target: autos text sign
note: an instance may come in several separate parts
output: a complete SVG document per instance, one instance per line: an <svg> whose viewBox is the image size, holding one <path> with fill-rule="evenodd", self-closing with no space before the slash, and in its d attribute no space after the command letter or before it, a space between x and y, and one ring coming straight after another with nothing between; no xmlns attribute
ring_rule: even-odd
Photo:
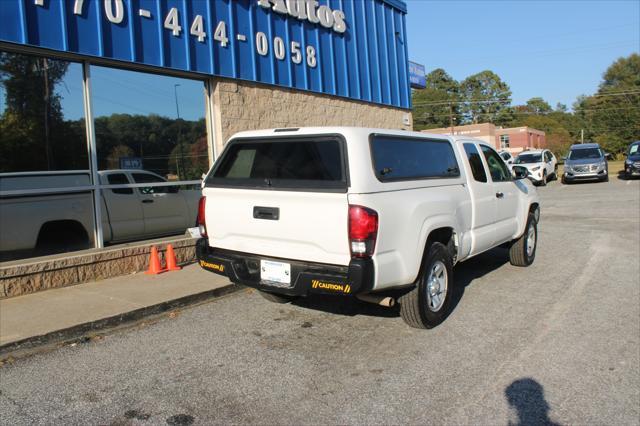
<svg viewBox="0 0 640 426"><path fill-rule="evenodd" d="M34 46L96 57L278 85L406 108L410 108L410 96L405 16L406 8L401 0L2 0L0 10L0 41Z"/></svg>

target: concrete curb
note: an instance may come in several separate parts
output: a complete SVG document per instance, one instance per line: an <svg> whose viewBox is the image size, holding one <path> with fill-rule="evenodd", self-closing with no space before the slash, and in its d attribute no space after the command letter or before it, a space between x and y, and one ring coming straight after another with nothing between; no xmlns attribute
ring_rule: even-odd
<svg viewBox="0 0 640 426"><path fill-rule="evenodd" d="M163 302L117 315L101 319L40 335L27 338L0 346L0 366L5 361L30 355L34 353L49 349L54 349L62 345L79 341L83 342L88 340L93 334L103 330L135 325L139 321L145 318L165 313L172 310L197 304L211 299L221 297L236 292L246 287L230 283L221 287Z"/></svg>

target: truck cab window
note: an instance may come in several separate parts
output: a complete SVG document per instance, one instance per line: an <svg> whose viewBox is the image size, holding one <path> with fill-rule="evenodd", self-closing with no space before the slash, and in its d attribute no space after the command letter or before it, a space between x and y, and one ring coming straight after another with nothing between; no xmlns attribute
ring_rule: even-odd
<svg viewBox="0 0 640 426"><path fill-rule="evenodd" d="M143 173L132 173L132 177L136 183L155 183L166 182L163 178L151 174ZM139 189L141 194L146 195L162 193L166 193L169 192L167 187L143 187Z"/></svg>
<svg viewBox="0 0 640 426"><path fill-rule="evenodd" d="M107 175L107 180L110 185L126 184L130 183L127 178L125 174L121 173L111 174ZM113 194L133 194L133 188L116 188L111 190Z"/></svg>
<svg viewBox="0 0 640 426"><path fill-rule="evenodd" d="M480 145L487 162L492 179L495 182L499 182L510 181L511 177L508 168L504 162L494 150L484 145Z"/></svg>
<svg viewBox="0 0 640 426"><path fill-rule="evenodd" d="M465 143L464 146L465 151L475 180L479 182L487 182L487 178L485 170L479 153L477 149L474 144L470 143Z"/></svg>

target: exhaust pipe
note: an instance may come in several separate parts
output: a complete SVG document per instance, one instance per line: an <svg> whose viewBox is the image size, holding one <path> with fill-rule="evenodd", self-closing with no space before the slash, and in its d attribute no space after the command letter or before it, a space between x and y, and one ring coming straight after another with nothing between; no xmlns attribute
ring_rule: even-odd
<svg viewBox="0 0 640 426"><path fill-rule="evenodd" d="M383 296L378 296L374 294L359 294L355 297L362 301L375 304L386 307L393 307L395 304L395 300L393 297Z"/></svg>

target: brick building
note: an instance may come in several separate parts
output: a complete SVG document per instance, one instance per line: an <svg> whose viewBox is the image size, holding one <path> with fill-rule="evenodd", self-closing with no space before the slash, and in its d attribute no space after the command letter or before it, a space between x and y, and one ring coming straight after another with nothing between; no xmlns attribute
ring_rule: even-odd
<svg viewBox="0 0 640 426"><path fill-rule="evenodd" d="M490 144L498 150L507 150L514 154L529 149L538 149L546 147L546 141L545 132L526 126L521 127L507 128L497 127L491 123L484 123L471 125L453 126L453 134L457 136L468 136L474 138L483 140ZM423 132L451 135L451 127L421 130Z"/></svg>

